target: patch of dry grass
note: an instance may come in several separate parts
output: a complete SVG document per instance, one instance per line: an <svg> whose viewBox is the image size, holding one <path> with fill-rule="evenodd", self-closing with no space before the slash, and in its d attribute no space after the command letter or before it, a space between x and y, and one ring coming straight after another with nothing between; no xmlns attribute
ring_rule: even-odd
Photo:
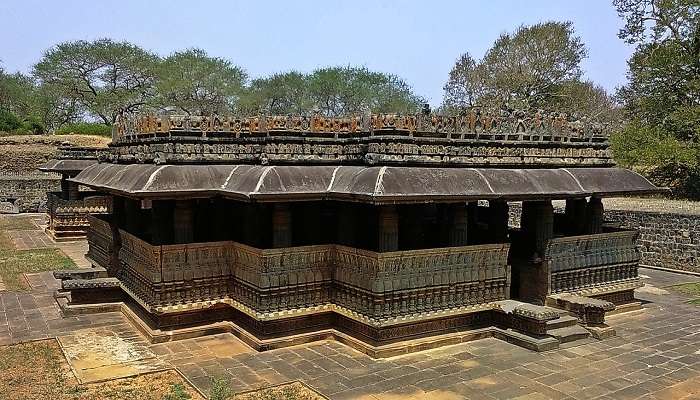
<svg viewBox="0 0 700 400"><path fill-rule="evenodd" d="M325 398L300 382L294 382L273 387L261 389L256 391L243 393L229 397L227 399L236 400L325 400Z"/></svg>
<svg viewBox="0 0 700 400"><path fill-rule="evenodd" d="M55 340L46 340L9 346L0 347L0 399L51 400L160 400L165 398L202 400L204 399L193 389L174 371L168 371L115 380L96 384L79 384L72 373Z"/></svg>

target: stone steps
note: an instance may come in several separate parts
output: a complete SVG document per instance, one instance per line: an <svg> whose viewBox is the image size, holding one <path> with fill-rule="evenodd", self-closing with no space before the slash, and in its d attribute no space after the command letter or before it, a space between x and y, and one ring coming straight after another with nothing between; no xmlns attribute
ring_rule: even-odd
<svg viewBox="0 0 700 400"><path fill-rule="evenodd" d="M583 339L590 337L590 332L582 326L575 324L576 325L562 327L554 329L548 330L547 334L552 336L557 339L561 343L567 343Z"/></svg>
<svg viewBox="0 0 700 400"><path fill-rule="evenodd" d="M548 333L551 330L568 327L578 325L578 318L565 314L558 318L558 319L547 321L546 325Z"/></svg>

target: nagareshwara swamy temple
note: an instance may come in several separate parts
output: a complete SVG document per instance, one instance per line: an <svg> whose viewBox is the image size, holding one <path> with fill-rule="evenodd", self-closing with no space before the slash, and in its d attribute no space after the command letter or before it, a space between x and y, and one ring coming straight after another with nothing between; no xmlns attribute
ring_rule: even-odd
<svg viewBox="0 0 700 400"><path fill-rule="evenodd" d="M560 344L588 337L603 339L615 334L614 326L605 325L605 315L639 307L632 292L639 286L637 232L605 224L602 197L651 194L663 191L635 172L614 167L605 125L556 113L488 112L473 108L458 115L355 115L335 118L319 116L144 116L122 120L114 129L112 145L94 162L84 162L66 178L66 187L84 186L109 197L110 211L87 215L90 270L56 272L63 285L57 295L65 313L120 309L154 342L230 331L256 350L264 350L331 338L378 358L486 337L495 337L538 351L557 348ZM557 199L566 207L552 206Z"/></svg>

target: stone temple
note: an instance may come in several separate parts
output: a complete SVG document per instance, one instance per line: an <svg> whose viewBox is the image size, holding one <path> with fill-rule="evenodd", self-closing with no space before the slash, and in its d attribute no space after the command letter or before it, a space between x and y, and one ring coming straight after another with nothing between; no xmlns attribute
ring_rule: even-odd
<svg viewBox="0 0 700 400"><path fill-rule="evenodd" d="M88 215L89 256L93 270L58 272L64 288L58 294L65 313L120 308L153 342L230 331L260 351L331 337L378 358L492 335L537 350L553 349L562 343L591 335L602 339L615 331L604 323L605 314L635 307L634 290L639 286L637 232L607 225L603 219L602 197L649 194L662 191L637 173L614 166L604 126L558 114L489 113L471 109L461 115L363 115L334 118L315 116L257 116L253 117L145 116L119 122L108 151L67 181L110 196L111 213ZM565 200L565 212L554 211L552 200Z"/></svg>

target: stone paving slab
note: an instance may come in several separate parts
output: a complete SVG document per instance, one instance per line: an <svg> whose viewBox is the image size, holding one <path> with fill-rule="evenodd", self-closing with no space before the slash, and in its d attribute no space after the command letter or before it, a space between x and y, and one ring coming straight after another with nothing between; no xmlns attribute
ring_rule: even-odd
<svg viewBox="0 0 700 400"><path fill-rule="evenodd" d="M68 361L76 376L81 383L89 383L127 377L169 368L169 364L157 358L155 354L148 349L148 344L141 336L131 332L115 332L106 327L101 328L77 330L68 334L58 336L57 339Z"/></svg>
<svg viewBox="0 0 700 400"><path fill-rule="evenodd" d="M135 357L149 362L143 364L175 367L201 391L208 392L213 378L225 378L235 392L239 392L299 380L331 399L570 399L579 400L644 399L700 399L700 307L684 303L687 299L672 292L642 291L637 295L644 303L643 310L612 316L607 321L618 331L616 337L543 353L533 352L492 338L386 359L375 360L335 341L321 342L260 353L254 352L230 334L149 345L119 312L62 318L51 293L55 285L49 272L30 278L41 283L29 293L0 292L0 345L39 338L62 336L75 337L88 330L108 332L146 348L148 357ZM658 288L699 279L685 275L641 269L645 281ZM126 369L133 367L128 360L122 363Z"/></svg>

